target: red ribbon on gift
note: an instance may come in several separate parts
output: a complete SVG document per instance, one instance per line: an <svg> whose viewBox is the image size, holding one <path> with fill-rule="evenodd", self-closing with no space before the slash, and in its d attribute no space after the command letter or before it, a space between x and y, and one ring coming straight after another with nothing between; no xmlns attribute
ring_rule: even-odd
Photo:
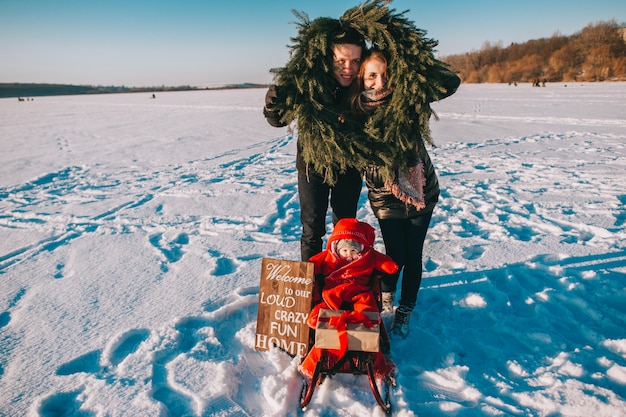
<svg viewBox="0 0 626 417"><path fill-rule="evenodd" d="M337 329L339 335L340 347L338 351L342 354L348 349L348 340L347 327L348 323L359 323L368 329L372 328L374 324L368 316L361 312L346 310L339 315L330 317L329 322L329 326L334 327Z"/></svg>

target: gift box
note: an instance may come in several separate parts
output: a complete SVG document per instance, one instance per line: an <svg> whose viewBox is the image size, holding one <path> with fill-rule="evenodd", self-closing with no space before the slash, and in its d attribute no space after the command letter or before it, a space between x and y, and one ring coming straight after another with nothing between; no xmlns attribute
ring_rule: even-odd
<svg viewBox="0 0 626 417"><path fill-rule="evenodd" d="M347 350L371 352L379 352L379 329L380 314L376 312L365 312L361 313L349 312L354 314L341 319L344 324L336 323L345 310L338 310L320 309L315 335L315 346L319 348L341 350L340 335L345 332L347 335ZM358 322L358 314L365 314L369 319L369 323Z"/></svg>

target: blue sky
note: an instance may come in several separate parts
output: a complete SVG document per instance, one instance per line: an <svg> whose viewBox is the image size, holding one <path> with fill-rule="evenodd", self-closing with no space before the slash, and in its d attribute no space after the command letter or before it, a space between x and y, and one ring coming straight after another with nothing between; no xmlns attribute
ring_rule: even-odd
<svg viewBox="0 0 626 417"><path fill-rule="evenodd" d="M39 82L79 84L142 86L173 85L200 85L243 82L266 83L271 81L270 68L283 65L288 57L287 44L296 31L292 9L307 12L311 18L322 16L338 17L347 9L362 2L355 0L294 0L290 1L230 0L215 2L211 0L0 0L0 82ZM550 36L556 32L569 36L589 24L614 19L619 23L626 22L626 0L527 0L514 5L500 0L476 1L446 1L394 0L390 5L398 11L410 10L407 16L427 32L427 36L439 40L438 55L446 55L479 50L486 42L507 44Z"/></svg>

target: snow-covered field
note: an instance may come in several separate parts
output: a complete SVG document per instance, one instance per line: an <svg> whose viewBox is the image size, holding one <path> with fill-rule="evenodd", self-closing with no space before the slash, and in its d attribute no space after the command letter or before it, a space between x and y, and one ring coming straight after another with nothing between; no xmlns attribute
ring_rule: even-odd
<svg viewBox="0 0 626 417"><path fill-rule="evenodd" d="M270 128L260 114L265 90L159 93L153 101L148 94L48 97L32 100L0 99L0 416L382 416L364 376L340 375L319 386L307 411L297 408L301 385L294 360L280 351L256 352L254 344L261 258L299 259L300 230L295 167L295 140L283 129ZM549 85L543 88L501 85L463 85L455 95L435 105L440 121L432 123L438 148L431 151L443 190L425 247L425 275L408 340L393 343L391 355L400 370L392 398L395 416L626 416L626 83ZM363 192L358 217L376 225ZM376 248L385 250L379 234Z"/></svg>

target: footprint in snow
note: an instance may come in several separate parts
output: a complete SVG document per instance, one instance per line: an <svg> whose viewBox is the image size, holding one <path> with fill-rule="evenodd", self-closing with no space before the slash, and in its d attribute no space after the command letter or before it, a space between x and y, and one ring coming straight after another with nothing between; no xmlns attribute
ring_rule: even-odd
<svg viewBox="0 0 626 417"><path fill-rule="evenodd" d="M60 366L56 371L56 375L63 376L71 375L79 373L88 373L95 374L101 371L100 361L102 353L102 350L94 350L78 357Z"/></svg>
<svg viewBox="0 0 626 417"><path fill-rule="evenodd" d="M470 260L474 260L480 258L483 254L485 250L482 245L474 245L464 248L462 256L465 259Z"/></svg>
<svg viewBox="0 0 626 417"><path fill-rule="evenodd" d="M226 275L231 274L237 271L238 265L236 261L223 255L220 251L214 250L209 249L208 252L211 257L215 259L215 266L210 273L215 276L222 276Z"/></svg>
<svg viewBox="0 0 626 417"><path fill-rule="evenodd" d="M258 287L239 288L225 298L205 305L205 314L180 318L171 328L151 330L141 328L128 330L111 340L105 348L88 352L60 366L55 373L58 377L82 374L83 385L75 390L55 393L42 400L38 410L40 416L92 416L96 414L81 409L82 403L99 403L99 399L89 398L93 391L84 387L99 386L98 390L107 389L122 390L140 385L150 386L150 398L164 407L166 414L179 416L208 415L218 411L222 415L248 415L246 409L256 409L257 405L251 405L242 399L237 387L237 381L249 378L247 367L239 363L241 353L251 348L242 341L239 332L246 329L255 318L258 295ZM123 367L118 366L132 355L134 359Z"/></svg>
<svg viewBox="0 0 626 417"><path fill-rule="evenodd" d="M78 390L73 392L66 392L58 393L49 397L42 401L40 408L40 416L45 417L90 417L95 416L95 413L85 411L80 409L81 403L78 399L80 393Z"/></svg>
<svg viewBox="0 0 626 417"><path fill-rule="evenodd" d="M150 335L150 331L146 329L135 329L128 331L119 337L112 345L109 351L105 355L107 358L109 363L116 366L122 362L127 357L136 351L139 347Z"/></svg>
<svg viewBox="0 0 626 417"><path fill-rule="evenodd" d="M165 256L165 261L162 262L161 267L162 272L169 272L168 264L176 263L181 260L184 254L183 247L189 243L189 236L185 233L180 233L174 240L167 242L163 242L163 233L157 233L149 237L149 242Z"/></svg>

